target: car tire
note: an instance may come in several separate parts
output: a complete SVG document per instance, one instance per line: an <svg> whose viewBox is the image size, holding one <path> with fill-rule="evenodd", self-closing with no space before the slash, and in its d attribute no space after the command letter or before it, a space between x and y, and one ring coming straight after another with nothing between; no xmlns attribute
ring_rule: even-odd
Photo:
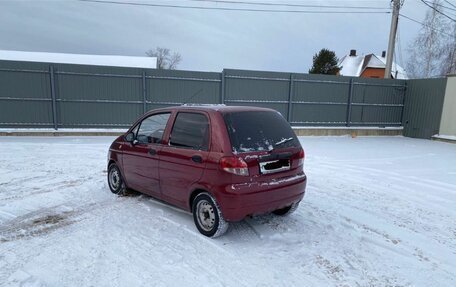
<svg viewBox="0 0 456 287"><path fill-rule="evenodd" d="M126 191L127 189L119 168L118 167L115 163L111 163L113 164L109 165L108 172L108 185L112 193L122 196L126 195Z"/></svg>
<svg viewBox="0 0 456 287"><path fill-rule="evenodd" d="M197 195L194 200L192 206L192 211L195 225L200 233L208 237L216 238L224 234L228 230L229 224L224 218L219 206L214 198L207 192L204 192Z"/></svg>
<svg viewBox="0 0 456 287"><path fill-rule="evenodd" d="M289 206L279 209L273 211L272 213L276 215L282 216L286 216L291 214L296 211L296 210L299 206L299 202L295 203L294 203Z"/></svg>

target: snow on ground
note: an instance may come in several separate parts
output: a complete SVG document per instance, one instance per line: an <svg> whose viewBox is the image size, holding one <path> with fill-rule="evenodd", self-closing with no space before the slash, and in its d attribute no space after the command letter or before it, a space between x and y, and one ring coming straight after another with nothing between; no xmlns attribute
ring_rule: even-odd
<svg viewBox="0 0 456 287"><path fill-rule="evenodd" d="M117 197L111 194L106 183L106 154L112 137L0 137L0 285L5 286L382 286L456 286L456 145L446 143L397 137L301 137L306 153L305 168L309 178L307 193L297 212L287 218L265 215L234 224L228 234L218 239L208 239L197 232L190 214L158 202L147 196Z"/></svg>

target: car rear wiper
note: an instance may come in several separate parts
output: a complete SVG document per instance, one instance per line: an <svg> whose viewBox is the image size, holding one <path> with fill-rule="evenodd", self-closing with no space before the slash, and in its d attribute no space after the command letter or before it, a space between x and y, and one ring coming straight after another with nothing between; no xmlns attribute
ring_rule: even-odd
<svg viewBox="0 0 456 287"><path fill-rule="evenodd" d="M274 144L274 148L271 151L275 148L294 139L295 138L291 137L289 138L283 138L278 142Z"/></svg>

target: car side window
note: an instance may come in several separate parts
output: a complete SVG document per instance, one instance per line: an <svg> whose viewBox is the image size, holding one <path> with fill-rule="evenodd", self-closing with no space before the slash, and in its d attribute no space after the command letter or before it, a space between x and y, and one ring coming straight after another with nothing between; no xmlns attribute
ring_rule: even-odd
<svg viewBox="0 0 456 287"><path fill-rule="evenodd" d="M163 136L166 125L168 120L170 116L170 113L161 113L163 114L158 114L150 116L145 119L140 123L138 132L136 138L139 143L156 143L160 142Z"/></svg>
<svg viewBox="0 0 456 287"><path fill-rule="evenodd" d="M209 136L209 125L208 118L203 114L196 113L180 112L177 116L171 132L169 144L172 146L187 148L198 150L208 150Z"/></svg>

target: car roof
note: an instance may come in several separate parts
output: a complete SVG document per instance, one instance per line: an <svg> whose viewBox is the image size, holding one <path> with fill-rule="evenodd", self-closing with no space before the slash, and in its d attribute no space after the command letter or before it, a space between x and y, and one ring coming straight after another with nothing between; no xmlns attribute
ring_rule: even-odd
<svg viewBox="0 0 456 287"><path fill-rule="evenodd" d="M159 113L163 112L164 113L176 111L201 111L211 113L218 113L227 114L235 112L250 112L255 111L274 112L278 112L272 109L259 107L245 106L228 106L220 104L214 105L194 104L189 105L173 106L163 108L153 109L148 111L137 119L134 123L130 128L129 131L135 127L141 121L145 118L153 114Z"/></svg>
<svg viewBox="0 0 456 287"><path fill-rule="evenodd" d="M271 111L275 112L275 110L267 108L247 106L237 106L215 105L195 105L187 105L175 106L164 108L156 109L148 112L150 113L157 111L168 111L177 110L200 111L217 112L226 113L237 112L260 111Z"/></svg>

